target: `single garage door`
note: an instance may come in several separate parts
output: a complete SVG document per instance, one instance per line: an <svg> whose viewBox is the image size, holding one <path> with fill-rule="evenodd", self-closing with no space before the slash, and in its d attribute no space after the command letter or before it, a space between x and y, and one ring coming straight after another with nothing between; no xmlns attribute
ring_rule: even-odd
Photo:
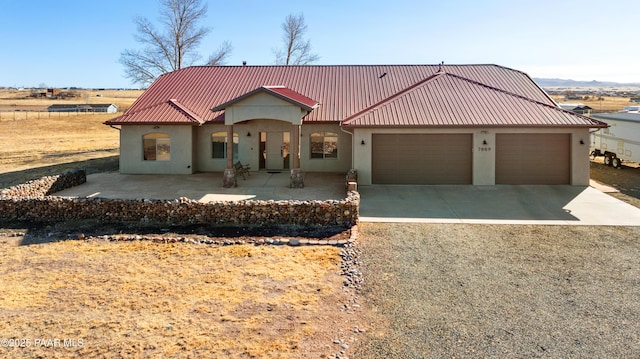
<svg viewBox="0 0 640 359"><path fill-rule="evenodd" d="M372 184L472 184L472 134L372 134Z"/></svg>
<svg viewBox="0 0 640 359"><path fill-rule="evenodd" d="M571 164L570 147L570 134L496 134L496 184L570 184L570 168Z"/></svg>

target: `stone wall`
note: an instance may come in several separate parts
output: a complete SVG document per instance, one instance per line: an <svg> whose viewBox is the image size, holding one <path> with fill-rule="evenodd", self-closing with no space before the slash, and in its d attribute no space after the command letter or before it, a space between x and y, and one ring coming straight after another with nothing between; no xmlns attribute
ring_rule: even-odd
<svg viewBox="0 0 640 359"><path fill-rule="evenodd" d="M39 179L0 190L0 198L9 197L34 198L41 198L62 190L82 184L86 182L86 174L84 170L80 169L69 171L60 175L52 176L46 176Z"/></svg>
<svg viewBox="0 0 640 359"><path fill-rule="evenodd" d="M308 201L251 201L202 203L197 201L183 198L176 200L121 200L94 198L66 198L51 196L50 194L73 185L86 182L84 171L74 171L58 176L51 176L0 191L0 220L23 220L39 222L47 222L90 219L108 223L129 223L179 225L203 224L225 226L269 226L278 225L321 226L337 226L349 228L357 224L358 220L360 199L358 191L348 191L344 200Z"/></svg>

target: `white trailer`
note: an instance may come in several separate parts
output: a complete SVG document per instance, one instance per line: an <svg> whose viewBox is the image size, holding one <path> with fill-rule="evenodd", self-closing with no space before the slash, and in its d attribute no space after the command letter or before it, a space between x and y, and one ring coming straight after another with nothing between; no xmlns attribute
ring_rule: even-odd
<svg viewBox="0 0 640 359"><path fill-rule="evenodd" d="M592 114L591 117L610 124L608 128L599 129L591 134L590 152L592 157L604 156L604 164L617 168L622 167L622 161L640 163L640 113L626 112L613 113Z"/></svg>

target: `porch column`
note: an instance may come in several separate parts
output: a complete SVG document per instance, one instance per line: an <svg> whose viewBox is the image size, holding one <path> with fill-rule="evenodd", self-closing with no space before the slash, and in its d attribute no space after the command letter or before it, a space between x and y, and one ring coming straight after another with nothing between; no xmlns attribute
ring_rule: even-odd
<svg viewBox="0 0 640 359"><path fill-rule="evenodd" d="M292 166L290 180L290 188L304 188L304 180L300 170L300 129L301 125L293 125L293 131L291 145L293 157L293 161Z"/></svg>
<svg viewBox="0 0 640 359"><path fill-rule="evenodd" d="M236 175L233 162L233 125L227 125L227 161L226 166L223 177L223 187L228 188L235 187L237 186Z"/></svg>

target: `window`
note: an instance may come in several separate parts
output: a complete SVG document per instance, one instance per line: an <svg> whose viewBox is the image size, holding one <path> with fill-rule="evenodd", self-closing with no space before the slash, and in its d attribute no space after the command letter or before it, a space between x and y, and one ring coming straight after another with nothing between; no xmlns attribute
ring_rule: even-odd
<svg viewBox="0 0 640 359"><path fill-rule="evenodd" d="M337 158L338 146L338 137L337 133L329 132L315 132L311 134L311 158Z"/></svg>
<svg viewBox="0 0 640 359"><path fill-rule="evenodd" d="M217 159L226 159L227 155L227 132L216 132L211 134L212 142L212 158ZM233 162L238 161L238 133L233 133Z"/></svg>
<svg viewBox="0 0 640 359"><path fill-rule="evenodd" d="M152 133L143 136L143 157L145 161L170 161L170 139L169 135L160 133Z"/></svg>

